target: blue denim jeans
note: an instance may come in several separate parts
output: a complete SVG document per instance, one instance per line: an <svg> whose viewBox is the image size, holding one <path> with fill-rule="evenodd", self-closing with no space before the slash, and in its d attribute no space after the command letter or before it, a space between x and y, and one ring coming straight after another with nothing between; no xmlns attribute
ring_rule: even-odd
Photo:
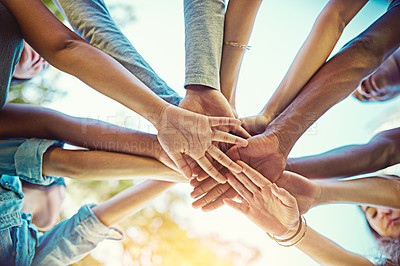
<svg viewBox="0 0 400 266"><path fill-rule="evenodd" d="M78 34L92 45L98 48L108 54L119 62L157 95L166 101L177 106L182 98L162 80L138 52L127 38L123 34L112 19L106 6L102 0L58 0L59 7L61 7L65 16Z"/></svg>
<svg viewBox="0 0 400 266"><path fill-rule="evenodd" d="M109 236L110 229L103 225L91 211L92 205L85 205L71 218L63 221L44 234L39 233L36 228L31 222L32 215L21 212L23 195L21 180L45 186L57 182L62 183L57 177L43 176L42 171L43 155L50 146L60 145L59 141L31 139L29 140L0 140L0 265L64 265L76 262L82 258L100 242Z"/></svg>
<svg viewBox="0 0 400 266"><path fill-rule="evenodd" d="M4 6L0 1L0 56L1 60L0 65L0 110L3 108L6 102L8 91L15 67L19 59L23 46L23 41L22 36L17 23L13 15Z"/></svg>

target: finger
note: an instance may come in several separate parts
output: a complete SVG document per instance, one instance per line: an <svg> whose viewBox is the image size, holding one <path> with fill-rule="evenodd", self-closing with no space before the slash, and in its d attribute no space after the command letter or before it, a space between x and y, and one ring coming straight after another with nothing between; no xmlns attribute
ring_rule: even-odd
<svg viewBox="0 0 400 266"><path fill-rule="evenodd" d="M244 188L252 193L256 193L260 191L260 188L258 187L249 179L247 177L244 173L241 173L237 174L233 173L235 177L232 176L230 179L237 180L242 184ZM243 194L239 192L240 191L237 191L241 194ZM232 184L231 184L232 186L234 185ZM228 177L229 179L229 176Z"/></svg>
<svg viewBox="0 0 400 266"><path fill-rule="evenodd" d="M220 196L215 200L205 205L201 208L201 210L206 212L214 210L224 205L224 199L231 199L235 198L238 194L236 190L234 188L230 187L225 193ZM244 203L245 201L247 205L247 203L245 200Z"/></svg>
<svg viewBox="0 0 400 266"><path fill-rule="evenodd" d="M178 153L179 154L169 154L168 152L169 157L173 160L177 167L183 174L183 175L189 179L192 175L192 172L190 167L187 163L182 154Z"/></svg>
<svg viewBox="0 0 400 266"><path fill-rule="evenodd" d="M289 192L282 188L279 188L274 182L271 187L271 192L285 205L289 207L293 207L297 205L297 201L296 200Z"/></svg>
<svg viewBox="0 0 400 266"><path fill-rule="evenodd" d="M242 172L242 167L241 167L236 163L232 161L229 157L216 147L213 145L211 145L211 147L208 151L209 154L217 161L228 169L233 172L238 173Z"/></svg>
<svg viewBox="0 0 400 266"><path fill-rule="evenodd" d="M206 173L216 180L221 183L225 183L226 182L226 178L220 173L218 171L205 156L204 156L196 160L196 161L203 169Z"/></svg>
<svg viewBox="0 0 400 266"><path fill-rule="evenodd" d="M228 182L243 198L247 201L249 201L253 196L252 190L247 187L246 186L241 180L230 175L228 175ZM243 174L237 174L236 177L240 175L243 176ZM255 188L256 190L259 188Z"/></svg>
<svg viewBox="0 0 400 266"><path fill-rule="evenodd" d="M201 181L203 182L197 180L196 178L192 178L190 181L190 185L194 187L195 189L198 185L199 186L205 181ZM211 179L213 180L212 177Z"/></svg>
<svg viewBox="0 0 400 266"><path fill-rule="evenodd" d="M195 178L199 180L199 181L203 181L204 180L208 177L210 176L197 164L197 162L196 161L196 165L193 169L192 167L193 177L194 178Z"/></svg>
<svg viewBox="0 0 400 266"><path fill-rule="evenodd" d="M250 180L260 188L264 186L270 185L271 183L269 180L254 169L242 161L237 161L238 164L242 167L243 171Z"/></svg>
<svg viewBox="0 0 400 266"><path fill-rule="evenodd" d="M219 182L212 178L210 178L202 182L198 182L201 184L197 186L196 186L190 195L193 198L197 198L204 194L208 192L219 184Z"/></svg>
<svg viewBox="0 0 400 266"><path fill-rule="evenodd" d="M246 215L248 213L249 209L249 207L242 203L240 203L236 202L231 199L224 199L224 203L240 212Z"/></svg>
<svg viewBox="0 0 400 266"><path fill-rule="evenodd" d="M199 167L196 161L189 156L190 155L184 154L183 155L183 156L185 160L191 169L192 175L191 177L196 177L199 175L193 170Z"/></svg>
<svg viewBox="0 0 400 266"><path fill-rule="evenodd" d="M231 186L227 183L223 184L220 184L212 189L201 198L192 203L192 205L195 209L196 208L202 207L210 203L216 199L220 196L224 194L230 187Z"/></svg>
<svg viewBox="0 0 400 266"><path fill-rule="evenodd" d="M237 136L235 136L226 132L221 131L217 130L213 130L212 135L212 141L215 141L227 143L234 144L245 147L248 145L248 141L247 140Z"/></svg>
<svg viewBox="0 0 400 266"><path fill-rule="evenodd" d="M228 126L238 127L241 125L241 121L235 118L223 117L208 117L208 120L211 127L227 125Z"/></svg>
<svg viewBox="0 0 400 266"><path fill-rule="evenodd" d="M358 100L362 102L364 101L363 97L361 95L358 91L359 90L355 90L352 94L352 96L356 98Z"/></svg>
<svg viewBox="0 0 400 266"><path fill-rule="evenodd" d="M243 138L246 139L251 137L251 134L246 130L244 126L241 126L237 128L232 130L232 131L234 134Z"/></svg>

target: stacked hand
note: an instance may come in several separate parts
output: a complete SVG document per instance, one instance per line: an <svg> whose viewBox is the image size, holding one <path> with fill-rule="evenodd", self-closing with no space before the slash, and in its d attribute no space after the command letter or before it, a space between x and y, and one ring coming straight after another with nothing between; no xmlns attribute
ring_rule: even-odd
<svg viewBox="0 0 400 266"><path fill-rule="evenodd" d="M268 233L281 236L296 229L299 219L299 211L296 200L288 191L273 184L259 173L241 161L237 162L243 167L243 173L235 174L235 177L229 175L228 182L233 188L241 194L242 202L237 202L230 199L225 199L224 202L228 205L244 214Z"/></svg>
<svg viewBox="0 0 400 266"><path fill-rule="evenodd" d="M192 175L192 170L184 156L185 154L189 156L209 175L222 183L226 182L226 178L216 170L216 169L206 157L206 153L224 166L234 172L239 172L243 169L235 163L225 154L212 144L212 142L221 142L244 146L248 144L247 140L241 138L219 130L216 128L223 125L233 129L240 127L241 122L235 118L219 117L209 117L188 111L172 106L167 106L162 112L159 121L155 124L158 131L158 139L162 147L178 168L189 179Z"/></svg>
<svg viewBox="0 0 400 266"><path fill-rule="evenodd" d="M266 128L271 121L272 120L262 115L256 115L254 116L247 117L243 118L240 118L240 119L242 123L242 127L252 136L254 136L263 133L266 129Z"/></svg>
<svg viewBox="0 0 400 266"><path fill-rule="evenodd" d="M384 63L371 75L367 78L363 80L358 88L354 91L352 95L359 100L363 102L378 102L390 100L400 95L400 76L399 74L400 70L399 66L400 60L400 50L394 54L384 61Z"/></svg>
<svg viewBox="0 0 400 266"><path fill-rule="evenodd" d="M195 187L191 195L194 198L199 198L193 203L193 207L197 208L201 207L203 211L210 211L216 209L224 204L224 199L231 199L237 197L238 193L230 183L220 184L211 178L208 178L201 182L194 179L189 183ZM321 190L319 186L302 176L292 172L284 171L282 175L275 182L279 187L283 188L289 192L296 198L300 213L305 213L313 206L317 205L321 195ZM268 180L265 176L264 179ZM199 197L203 195L200 199Z"/></svg>

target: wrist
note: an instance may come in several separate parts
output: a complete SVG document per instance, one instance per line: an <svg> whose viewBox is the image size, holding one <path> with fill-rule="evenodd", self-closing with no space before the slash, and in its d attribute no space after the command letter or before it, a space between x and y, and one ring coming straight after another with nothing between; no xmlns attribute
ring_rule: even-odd
<svg viewBox="0 0 400 266"><path fill-rule="evenodd" d="M328 185L328 183L331 181L323 180L313 180L310 182L312 182L317 186L318 190L318 192L312 205L312 207L324 204L331 202L330 201L329 199L331 198L330 193L331 193L331 189ZM336 182L338 181L333 181Z"/></svg>
<svg viewBox="0 0 400 266"><path fill-rule="evenodd" d="M271 127L271 124L269 124L263 134L266 136L270 136L275 139L276 144L277 142L279 152L285 160L285 163L289 153L292 146L288 141L285 137L285 134L282 134L282 132L275 130L274 126Z"/></svg>
<svg viewBox="0 0 400 266"><path fill-rule="evenodd" d="M150 155L149 156L159 161L160 161L161 153L162 149L161 145L158 140L156 135L151 135L151 144L153 148L150 150L152 151Z"/></svg>
<svg viewBox="0 0 400 266"><path fill-rule="evenodd" d="M268 236L274 240L278 244L284 247L288 247L293 246L299 243L304 238L307 231L307 223L305 219L302 215L300 215L298 221L298 223L297 228L295 232L291 231L291 229L286 233L284 234L285 238L277 237L271 235L267 232ZM288 237L285 236L288 235Z"/></svg>
<svg viewBox="0 0 400 266"><path fill-rule="evenodd" d="M166 110L169 108L178 108L168 103L164 102L165 103L161 103L156 106L152 115L147 118L158 130L164 121L164 117L166 114Z"/></svg>
<svg viewBox="0 0 400 266"><path fill-rule="evenodd" d="M278 239L282 240L289 239L293 238L298 232L301 226L301 217L299 216L295 223L294 223L290 226L288 226L287 231L284 233L280 235L279 235L274 236Z"/></svg>
<svg viewBox="0 0 400 266"><path fill-rule="evenodd" d="M276 117L279 115L275 115L275 112L271 111L264 109L266 110L261 111L258 116L261 117L266 120L268 124Z"/></svg>

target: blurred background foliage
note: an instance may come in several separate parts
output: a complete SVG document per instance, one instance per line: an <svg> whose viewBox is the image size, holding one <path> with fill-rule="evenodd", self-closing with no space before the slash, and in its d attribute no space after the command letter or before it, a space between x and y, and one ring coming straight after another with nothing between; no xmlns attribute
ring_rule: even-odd
<svg viewBox="0 0 400 266"><path fill-rule="evenodd" d="M225 242L215 236L199 236L184 227L185 219L181 217L172 211L182 205L186 207L191 204L185 200L183 195L176 192L168 191L161 196L155 202L132 217L127 219L117 226L126 233L126 239L122 241L103 241L94 251L74 266L110 265L114 266L123 265L169 265L173 266L186 265L216 265L220 266L231 265L248 265L260 255L258 250L241 244L241 243ZM134 184L129 180L96 181L80 182L72 180L68 180L66 200L63 205L63 218L72 216L81 205L90 202L102 202ZM64 74L51 67L43 73L28 82L10 87L8 98L9 102L39 105L43 105L63 97L67 92L62 90L57 86L60 76ZM118 24L125 26L135 21L134 9L131 5L121 4L110 5L110 11ZM51 0L43 0L49 8L60 20L64 21L63 17Z"/></svg>
<svg viewBox="0 0 400 266"><path fill-rule="evenodd" d="M168 265L175 266L191 265L195 266L212 265L224 266L233 265L248 265L259 257L259 251L251 247L245 246L240 243L226 242L212 235L200 236L185 227L186 219L172 210L186 208L190 203L185 200L182 194L172 191L168 191L160 196L151 204L133 216L125 220L117 226L125 232L126 238L123 242L108 240L100 244L96 250L75 265L110 265L115 266L124 265ZM71 195L63 205L74 206L75 212L83 203L94 202L101 202L134 184L131 180L111 181L98 181L80 182L71 180L68 184L68 190Z"/></svg>

